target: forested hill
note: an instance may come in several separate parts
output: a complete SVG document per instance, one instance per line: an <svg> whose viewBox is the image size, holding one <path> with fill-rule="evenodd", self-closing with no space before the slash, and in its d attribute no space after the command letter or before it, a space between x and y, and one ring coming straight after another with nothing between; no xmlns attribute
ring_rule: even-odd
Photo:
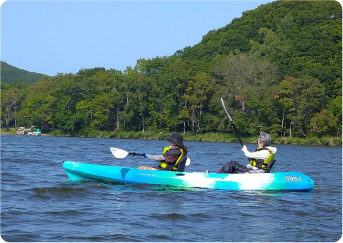
<svg viewBox="0 0 343 243"><path fill-rule="evenodd" d="M21 69L18 68L8 64L5 62L1 61L1 82L11 83L17 81L27 83L33 83L42 78L44 75L39 73L31 72Z"/></svg>
<svg viewBox="0 0 343 243"><path fill-rule="evenodd" d="M288 75L294 77L299 77L307 74L319 79L322 83L326 85L328 94L336 93L341 93L337 86L336 81L341 78L342 62L341 42L342 30L342 7L337 1L278 1L268 4L259 6L257 9L244 12L243 17L234 19L231 23L220 29L210 31L203 38L201 42L192 47L187 47L175 54L189 60L203 59L208 63L212 62L216 57L233 53L245 52L253 53L277 65L282 76Z"/></svg>
<svg viewBox="0 0 343 243"><path fill-rule="evenodd" d="M111 132L149 131L154 133L175 131L201 134L209 132L235 134L220 103L220 97L223 97L242 137L254 137L261 131L269 132L274 137L341 137L342 133L342 8L337 1L276 1L259 7L255 10L244 12L242 17L217 30L209 31L199 44L176 51L174 55L149 59L138 59L135 68L128 67L123 71L102 68L84 69L75 74L59 74L53 77L46 77L31 85L17 83L1 85L2 121L6 120L4 116L6 107L16 100L17 124L22 127L27 124L25 117L30 116L32 125L39 126L66 134L89 136ZM9 122L13 125L15 119L12 114Z"/></svg>

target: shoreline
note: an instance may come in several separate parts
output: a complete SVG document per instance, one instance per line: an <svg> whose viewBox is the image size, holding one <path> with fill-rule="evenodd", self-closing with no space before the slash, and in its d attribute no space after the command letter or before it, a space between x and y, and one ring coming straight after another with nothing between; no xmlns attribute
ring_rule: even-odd
<svg viewBox="0 0 343 243"><path fill-rule="evenodd" d="M97 134L92 134L92 136L76 135L72 136L67 134L59 134L45 133L40 136L70 137L76 137L99 138L105 138L128 139L158 140L163 140L170 135L170 133L162 132L155 132L149 131L151 132L100 132ZM316 137L308 138L284 137L277 137L273 139L272 144L298 145L321 146L328 146L335 147L342 146L342 137L324 137L320 138ZM239 143L238 139L232 134L216 133L194 134L187 133L183 135L185 141L215 142L234 143ZM4 131L1 128L0 135L8 135L31 136L29 135L16 134L13 128L9 131ZM243 143L256 143L256 137L248 138L242 137Z"/></svg>

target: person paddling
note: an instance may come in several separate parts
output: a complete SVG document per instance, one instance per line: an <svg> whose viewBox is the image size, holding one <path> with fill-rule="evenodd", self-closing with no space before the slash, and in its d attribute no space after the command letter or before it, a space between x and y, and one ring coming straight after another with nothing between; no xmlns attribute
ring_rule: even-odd
<svg viewBox="0 0 343 243"><path fill-rule="evenodd" d="M258 147L255 152L249 152L246 146L243 144L242 150L245 155L249 159L249 163L245 166L237 162L232 160L224 165L221 169L218 169L217 173L261 173L268 172L275 161L274 159L275 157L274 155L278 149L270 146L271 142L271 136L267 133L261 132L259 136L258 143Z"/></svg>
<svg viewBox="0 0 343 243"><path fill-rule="evenodd" d="M149 170L157 170L180 171L185 171L185 164L187 157L187 147L183 143L183 136L178 133L174 133L166 139L169 143L169 146L165 147L161 155L153 155L146 153L143 155L146 157L153 160L159 161L159 165L155 167L145 166L141 166L136 169Z"/></svg>

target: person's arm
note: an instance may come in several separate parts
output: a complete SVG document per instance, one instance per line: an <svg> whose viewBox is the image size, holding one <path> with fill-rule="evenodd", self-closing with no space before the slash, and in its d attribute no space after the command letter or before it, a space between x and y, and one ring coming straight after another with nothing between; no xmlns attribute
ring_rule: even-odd
<svg viewBox="0 0 343 243"><path fill-rule="evenodd" d="M145 157L150 159L153 160L159 161L164 160L164 159L163 155L153 155L146 153L144 153Z"/></svg>
<svg viewBox="0 0 343 243"><path fill-rule="evenodd" d="M251 158L257 159L261 159L265 160L269 155L270 154L268 150L264 150L253 152L249 152L246 146L244 144L242 150L243 151L246 157Z"/></svg>

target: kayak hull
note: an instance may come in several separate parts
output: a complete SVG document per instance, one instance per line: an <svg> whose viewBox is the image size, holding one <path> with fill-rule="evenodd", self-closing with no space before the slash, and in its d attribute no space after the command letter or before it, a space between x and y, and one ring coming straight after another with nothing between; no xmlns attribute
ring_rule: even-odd
<svg viewBox="0 0 343 243"><path fill-rule="evenodd" d="M91 164L68 161L64 161L63 166L70 180L83 180L128 183L139 183L174 186L185 188L204 188L230 190L249 190L272 191L313 191L314 183L312 179L306 175L298 172L259 173L251 174L232 174L212 173L190 172L181 172L150 170L142 170L131 168Z"/></svg>

